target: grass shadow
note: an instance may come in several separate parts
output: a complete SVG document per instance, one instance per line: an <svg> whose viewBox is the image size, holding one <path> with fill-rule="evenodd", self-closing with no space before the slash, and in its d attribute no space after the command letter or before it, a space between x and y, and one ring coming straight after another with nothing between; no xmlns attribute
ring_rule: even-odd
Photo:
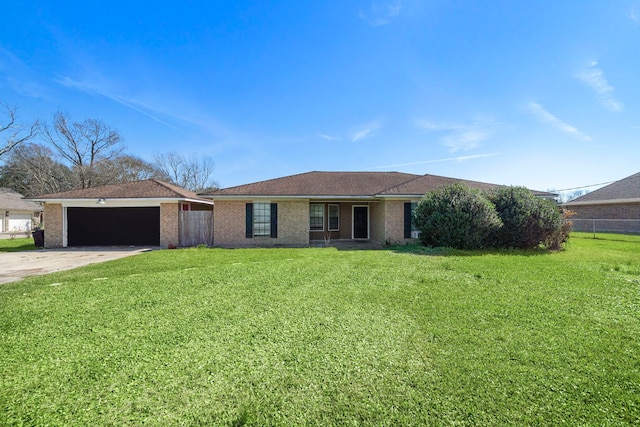
<svg viewBox="0 0 640 427"><path fill-rule="evenodd" d="M489 249L467 250L462 250L444 247L430 247L417 244L409 244L405 245L389 246L386 249L396 253L409 254L428 256L456 256L460 257L471 256L494 255L507 256L524 256L528 257L535 256L542 256L555 253L545 248L538 248L526 250L524 249Z"/></svg>
<svg viewBox="0 0 640 427"><path fill-rule="evenodd" d="M13 252L26 251L38 249L35 245L32 238L16 238L14 239L0 239L0 253L5 252Z"/></svg>

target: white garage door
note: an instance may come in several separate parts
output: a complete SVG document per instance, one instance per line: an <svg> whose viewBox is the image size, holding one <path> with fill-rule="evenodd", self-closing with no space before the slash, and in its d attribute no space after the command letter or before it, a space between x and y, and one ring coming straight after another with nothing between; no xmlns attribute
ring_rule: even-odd
<svg viewBox="0 0 640 427"><path fill-rule="evenodd" d="M8 230L6 231L15 232L20 232L27 231L31 230L32 226L32 222L31 215L29 214L10 213L9 217Z"/></svg>

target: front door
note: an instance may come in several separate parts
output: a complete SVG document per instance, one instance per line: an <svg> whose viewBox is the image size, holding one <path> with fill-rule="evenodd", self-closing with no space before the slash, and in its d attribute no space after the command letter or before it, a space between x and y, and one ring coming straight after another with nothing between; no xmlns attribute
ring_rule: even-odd
<svg viewBox="0 0 640 427"><path fill-rule="evenodd" d="M369 239L369 229L368 206L353 206L353 239Z"/></svg>

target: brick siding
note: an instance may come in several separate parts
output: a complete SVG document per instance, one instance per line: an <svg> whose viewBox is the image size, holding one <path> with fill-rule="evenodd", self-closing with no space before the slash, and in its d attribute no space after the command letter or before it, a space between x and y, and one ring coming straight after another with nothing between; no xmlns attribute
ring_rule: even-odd
<svg viewBox="0 0 640 427"><path fill-rule="evenodd" d="M618 204L611 204L589 205L568 206L569 209L577 213L573 218L573 229L577 231L594 231L594 219L599 221L595 221L595 231L640 232L640 203L622 203ZM612 220L630 219L638 221L606 221L607 219Z"/></svg>
<svg viewBox="0 0 640 427"><path fill-rule="evenodd" d="M309 232L309 201L278 201L278 238L263 237L245 238L245 205L251 200L237 201L216 200L214 211L214 245L222 247L257 247L280 246L308 246L310 240L324 240L325 232ZM330 233L332 240L352 239L352 210L354 205L369 205L370 239L379 243L399 244L412 243L418 240L404 238L404 200L386 200L372 203L364 202L357 203L349 202L317 202L325 204L325 231L327 227L327 204L340 204L340 231Z"/></svg>
<svg viewBox="0 0 640 427"><path fill-rule="evenodd" d="M175 246L179 245L179 211L180 203L160 203L160 246L164 247Z"/></svg>
<svg viewBox="0 0 640 427"><path fill-rule="evenodd" d="M249 238L245 237L246 217L245 203L251 203L251 200L241 201L234 201L216 200L214 210L214 246L227 247L236 247L305 246L309 246L309 204L308 200L294 201L270 201L278 204L278 238L273 238L265 236Z"/></svg>
<svg viewBox="0 0 640 427"><path fill-rule="evenodd" d="M384 204L385 206L385 243L392 244L401 244L414 243L418 239L404 238L404 203L412 201L410 200L386 200Z"/></svg>
<svg viewBox="0 0 640 427"><path fill-rule="evenodd" d="M369 203L370 236L370 240L383 244L385 243L386 236L385 235L385 224L386 212L385 205L385 201L379 202Z"/></svg>
<svg viewBox="0 0 640 427"><path fill-rule="evenodd" d="M45 248L59 248L63 246L63 209L61 204L54 204L46 203L44 209L44 222L45 226L44 233L44 240Z"/></svg>

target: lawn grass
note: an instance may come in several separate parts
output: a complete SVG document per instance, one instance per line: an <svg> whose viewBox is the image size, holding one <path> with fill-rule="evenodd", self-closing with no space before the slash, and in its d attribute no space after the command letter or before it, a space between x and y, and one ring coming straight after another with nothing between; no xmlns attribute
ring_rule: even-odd
<svg viewBox="0 0 640 427"><path fill-rule="evenodd" d="M36 249L33 238L24 238L20 238L8 239L0 239L0 252L14 252L19 251L32 250Z"/></svg>
<svg viewBox="0 0 640 427"><path fill-rule="evenodd" d="M640 243L640 235L636 234L605 233L601 232L591 233L593 232L572 232L570 237L579 239L581 238L601 240L620 241L633 242Z"/></svg>
<svg viewBox="0 0 640 427"><path fill-rule="evenodd" d="M572 238L566 251L556 253L509 251L491 252L425 251L410 247L379 251L340 251L333 249L193 249L156 251L71 271L36 277L0 287L0 425L10 425L373 425L640 425L640 243Z"/></svg>

